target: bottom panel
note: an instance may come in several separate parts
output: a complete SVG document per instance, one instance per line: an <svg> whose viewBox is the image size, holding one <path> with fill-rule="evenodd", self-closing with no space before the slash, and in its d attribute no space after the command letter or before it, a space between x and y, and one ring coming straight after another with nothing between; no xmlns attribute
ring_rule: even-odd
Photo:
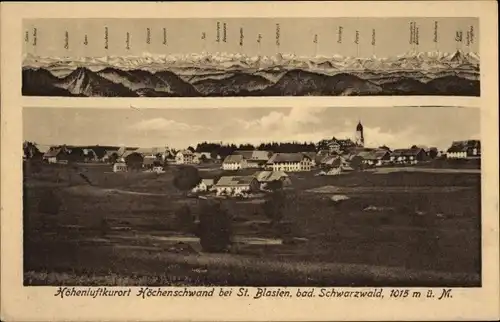
<svg viewBox="0 0 500 322"><path fill-rule="evenodd" d="M24 152L24 285L142 285L175 286L213 285L230 286L481 286L480 110L471 108L415 107L348 108L119 109L23 108Z"/></svg>

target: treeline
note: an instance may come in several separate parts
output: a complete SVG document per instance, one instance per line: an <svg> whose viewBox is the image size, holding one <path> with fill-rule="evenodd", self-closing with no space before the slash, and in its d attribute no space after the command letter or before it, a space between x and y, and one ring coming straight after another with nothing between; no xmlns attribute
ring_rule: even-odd
<svg viewBox="0 0 500 322"><path fill-rule="evenodd" d="M227 144L208 142L203 142L196 145L195 152L209 152L213 158L219 155L223 158L232 154L235 150L248 151L257 150L270 151L274 153L284 153L307 152L316 152L316 144L309 142L275 142L263 143L259 145L245 144L235 145L237 144Z"/></svg>

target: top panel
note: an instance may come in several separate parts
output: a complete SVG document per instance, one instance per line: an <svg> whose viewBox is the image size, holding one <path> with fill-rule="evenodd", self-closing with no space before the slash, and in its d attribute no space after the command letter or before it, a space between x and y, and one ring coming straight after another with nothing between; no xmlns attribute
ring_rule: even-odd
<svg viewBox="0 0 500 322"><path fill-rule="evenodd" d="M427 18L337 18L219 18L117 19L24 19L23 24L23 52L22 93L26 96L92 97L228 97L247 96L260 97L307 96L480 96L479 18Z"/></svg>

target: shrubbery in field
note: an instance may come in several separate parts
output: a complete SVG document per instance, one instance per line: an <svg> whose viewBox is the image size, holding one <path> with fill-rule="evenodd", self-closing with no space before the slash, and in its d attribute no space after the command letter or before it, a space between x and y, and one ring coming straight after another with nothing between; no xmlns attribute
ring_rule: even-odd
<svg viewBox="0 0 500 322"><path fill-rule="evenodd" d="M284 215L286 200L287 199L285 193L279 190L272 193L269 198L263 205L263 211L265 215L269 218L272 224L278 223L283 219Z"/></svg>
<svg viewBox="0 0 500 322"><path fill-rule="evenodd" d="M227 250L231 243L232 231L231 222L232 222L230 214L225 210L219 202L207 202L202 209L200 216L200 221L198 227L198 234L200 238L200 243L204 251L209 252L223 252Z"/></svg>
<svg viewBox="0 0 500 322"><path fill-rule="evenodd" d="M181 166L175 174L173 181L174 186L178 189L183 191L187 191L195 187L201 180L201 178L199 174L198 169L192 166Z"/></svg>
<svg viewBox="0 0 500 322"><path fill-rule="evenodd" d="M183 232L192 233L194 230L195 221L195 217L192 213L188 205L183 205L177 209L175 213L175 226L178 230Z"/></svg>

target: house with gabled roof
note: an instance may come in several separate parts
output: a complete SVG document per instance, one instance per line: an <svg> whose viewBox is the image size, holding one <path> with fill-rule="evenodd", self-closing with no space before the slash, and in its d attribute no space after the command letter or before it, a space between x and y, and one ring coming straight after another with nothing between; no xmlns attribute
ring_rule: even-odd
<svg viewBox="0 0 500 322"><path fill-rule="evenodd" d="M274 153L271 157L267 163L266 167L275 171L293 172L304 171L310 171L312 167L312 159L308 156L303 153Z"/></svg>
<svg viewBox="0 0 500 322"><path fill-rule="evenodd" d="M359 156L363 159L363 163L370 166L381 166L390 162L391 154L392 153L387 150L383 149L374 149L376 150L366 151L362 151L357 154Z"/></svg>
<svg viewBox="0 0 500 322"><path fill-rule="evenodd" d="M354 142L350 139L336 139L334 136L327 145L330 152L330 153L334 153L338 154L341 153L347 149L356 146L356 143Z"/></svg>
<svg viewBox="0 0 500 322"><path fill-rule="evenodd" d="M415 164L422 161L423 161L427 158L427 154L426 154L424 149L420 148L415 148L411 149L396 149L391 153L390 157L390 161L396 163L401 163L406 164L404 163Z"/></svg>
<svg viewBox="0 0 500 322"><path fill-rule="evenodd" d="M468 140L464 141L454 141L451 146L446 153L446 157L449 159L458 159L475 158L479 158L481 155L481 145L479 140Z"/></svg>
<svg viewBox="0 0 500 322"><path fill-rule="evenodd" d="M258 180L253 176L224 176L220 178L215 186L217 196L218 195L239 195L244 193L248 193L255 192L259 191L260 186Z"/></svg>
<svg viewBox="0 0 500 322"><path fill-rule="evenodd" d="M243 155L239 154L231 154L233 155L228 155L224 160L222 164L222 169L225 170L237 170L247 168L248 166L247 160L245 159Z"/></svg>
<svg viewBox="0 0 500 322"><path fill-rule="evenodd" d="M257 180L259 182L261 190L262 189L266 189L267 186L271 184L279 182L279 184L280 182L282 187L290 186L292 183L290 178L285 172L279 171L269 171L265 170L267 171L259 171L254 174L254 176Z"/></svg>
<svg viewBox="0 0 500 322"><path fill-rule="evenodd" d="M239 155L243 156L243 157L246 162L246 167L249 168L261 168L265 167L266 164L272 154L272 152L268 151L258 150L244 151L238 150L233 153L233 155Z"/></svg>
<svg viewBox="0 0 500 322"><path fill-rule="evenodd" d="M177 153L175 157L175 160L176 164L198 164L199 160L195 153L188 149L184 150L182 150Z"/></svg>
<svg viewBox="0 0 500 322"><path fill-rule="evenodd" d="M205 192L211 190L214 186L215 184L214 179L202 179L192 190L192 192Z"/></svg>
<svg viewBox="0 0 500 322"><path fill-rule="evenodd" d="M48 151L44 153L42 158L45 162L52 163L67 163L69 159L69 152L65 147L61 146L53 146L55 147L50 147Z"/></svg>

